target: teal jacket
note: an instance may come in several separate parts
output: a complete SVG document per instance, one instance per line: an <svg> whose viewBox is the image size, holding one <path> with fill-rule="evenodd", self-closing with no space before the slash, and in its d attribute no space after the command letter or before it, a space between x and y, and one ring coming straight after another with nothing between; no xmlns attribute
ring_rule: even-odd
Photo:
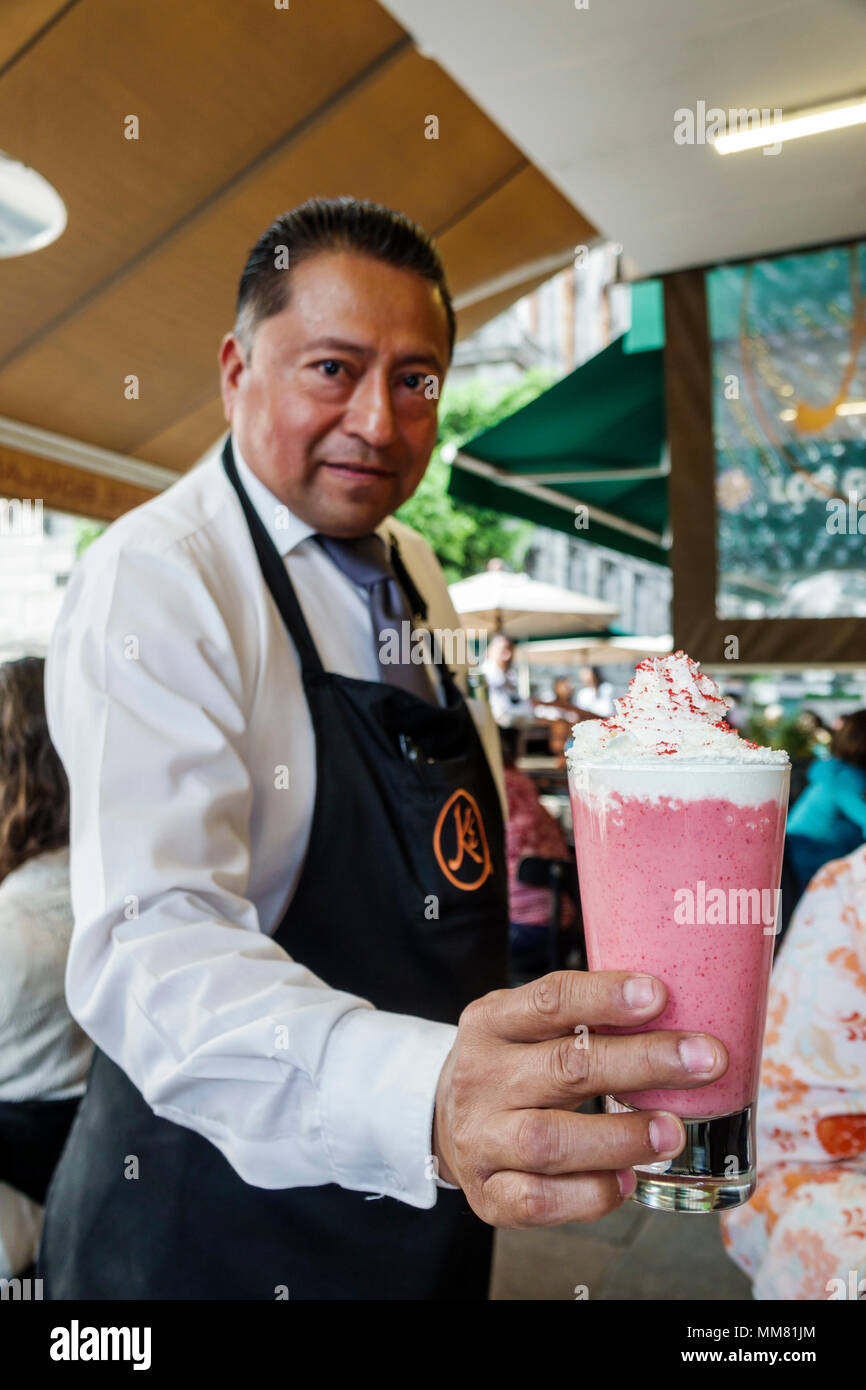
<svg viewBox="0 0 866 1390"><path fill-rule="evenodd" d="M787 822L787 839L789 856L800 886L804 888L814 874L824 864L834 859L844 857L866 841L866 771L833 757L812 762L807 775L807 786L791 809Z"/></svg>

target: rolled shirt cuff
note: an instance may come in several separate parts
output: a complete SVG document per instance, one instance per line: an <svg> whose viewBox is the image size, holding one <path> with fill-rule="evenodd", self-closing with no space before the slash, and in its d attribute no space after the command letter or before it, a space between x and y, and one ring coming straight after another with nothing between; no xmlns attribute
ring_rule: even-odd
<svg viewBox="0 0 866 1390"><path fill-rule="evenodd" d="M438 1179L432 1149L432 1123L439 1074L458 1033L456 1026L361 1007L343 1016L332 1031L325 1056L321 1082L321 1113L324 1145L331 1162L334 1181L346 1189L393 1197L419 1209L435 1206L437 1187L452 1187Z"/></svg>

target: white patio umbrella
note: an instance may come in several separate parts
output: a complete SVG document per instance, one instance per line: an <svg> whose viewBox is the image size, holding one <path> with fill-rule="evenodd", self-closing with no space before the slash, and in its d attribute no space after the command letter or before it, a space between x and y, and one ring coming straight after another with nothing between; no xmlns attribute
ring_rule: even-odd
<svg viewBox="0 0 866 1390"><path fill-rule="evenodd" d="M537 581L524 573L512 573L502 569L491 569L448 586L451 598L467 629L483 630L489 634L503 632L510 637L547 636L573 631L575 627L596 628L606 626L619 614L615 605L580 593Z"/></svg>
<svg viewBox="0 0 866 1390"><path fill-rule="evenodd" d="M827 618L841 616L866 617L866 574L861 570L826 570L792 584L779 610L780 617Z"/></svg>
<svg viewBox="0 0 866 1390"><path fill-rule="evenodd" d="M665 656L673 651L673 638L670 634L661 636L626 636L606 638L590 637L565 638L521 643L515 654L517 662L535 666L555 666L609 665L619 663L635 664L647 657Z"/></svg>

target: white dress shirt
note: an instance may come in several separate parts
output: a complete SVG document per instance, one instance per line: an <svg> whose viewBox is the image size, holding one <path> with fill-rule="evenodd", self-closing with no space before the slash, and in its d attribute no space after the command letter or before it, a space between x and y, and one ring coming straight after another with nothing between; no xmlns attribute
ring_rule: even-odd
<svg viewBox="0 0 866 1390"><path fill-rule="evenodd" d="M93 1046L67 1011L64 996L64 979L72 920L69 886L69 852L66 847L33 856L4 877L0 885L0 1101L67 1100L83 1093ZM34 1261L43 1220L43 1206L5 1182L0 1180L0 1278L12 1278Z"/></svg>
<svg viewBox="0 0 866 1390"><path fill-rule="evenodd" d="M73 921L69 882L69 849L64 847L33 856L4 877L0 885L0 1101L65 1100L83 1094L93 1049L91 1042L69 1014L64 997L64 979Z"/></svg>
<svg viewBox="0 0 866 1390"><path fill-rule="evenodd" d="M581 687L577 693L576 700L578 707L602 718L607 718L613 714L614 709L612 685L608 682L601 682L597 689L587 686Z"/></svg>
<svg viewBox="0 0 866 1390"><path fill-rule="evenodd" d="M433 1108L439 1072L456 1034L455 1026L375 1010L369 1002L331 988L271 940L297 884L309 838L316 784L314 737L295 650L263 579L241 507L216 453L163 493L119 519L86 552L72 573L47 660L46 699L50 731L70 778L71 793L71 883L75 921L66 980L69 1008L88 1034L131 1078L156 1113L208 1137L247 1183L269 1189L335 1182L347 1189L389 1195L421 1209L435 1205L436 1187L429 1162ZM311 528L292 515L250 470L234 446L238 473L286 565L326 670L364 679L380 680L367 598L310 538ZM429 627L459 627L440 568L427 542L404 524L388 519L408 569L428 604ZM484 700L469 703L504 798L496 732Z"/></svg>
<svg viewBox="0 0 866 1390"><path fill-rule="evenodd" d="M536 718L533 705L531 701L521 699L518 692L516 672L511 668L505 670L495 662L488 659L481 664L481 671L486 681L491 712L497 724L507 727L517 727L535 722Z"/></svg>

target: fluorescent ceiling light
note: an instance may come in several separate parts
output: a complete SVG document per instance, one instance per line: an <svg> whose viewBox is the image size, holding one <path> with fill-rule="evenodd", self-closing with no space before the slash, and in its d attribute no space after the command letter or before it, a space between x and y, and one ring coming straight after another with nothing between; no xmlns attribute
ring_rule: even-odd
<svg viewBox="0 0 866 1390"><path fill-rule="evenodd" d="M37 172L0 151L0 258L7 258L34 252L50 244L61 235L67 225L67 213L62 199L52 186Z"/></svg>
<svg viewBox="0 0 866 1390"><path fill-rule="evenodd" d="M725 154L774 145L816 134L845 128L866 123L866 95L797 113L768 123L712 138L713 145L720 154Z"/></svg>

